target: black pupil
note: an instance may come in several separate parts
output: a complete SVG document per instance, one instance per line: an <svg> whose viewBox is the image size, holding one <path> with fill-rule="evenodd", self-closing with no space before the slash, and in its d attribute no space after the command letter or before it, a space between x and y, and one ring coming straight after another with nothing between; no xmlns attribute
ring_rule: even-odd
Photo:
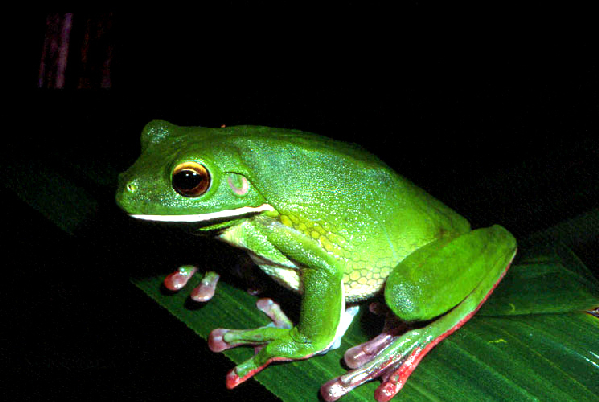
<svg viewBox="0 0 599 402"><path fill-rule="evenodd" d="M195 171L186 169L179 172L174 176L174 179L176 187L182 190L191 190L198 186L203 181L203 177Z"/></svg>

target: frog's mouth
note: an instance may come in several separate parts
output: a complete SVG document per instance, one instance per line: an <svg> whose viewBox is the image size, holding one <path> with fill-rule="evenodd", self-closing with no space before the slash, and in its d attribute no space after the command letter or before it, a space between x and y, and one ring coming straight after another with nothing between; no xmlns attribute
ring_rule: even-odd
<svg viewBox="0 0 599 402"><path fill-rule="evenodd" d="M206 223L218 221L225 221L249 215L253 215L259 213L267 211L274 211L274 208L268 204L264 204L256 207L247 206L232 210L224 210L211 213L203 214L171 215L160 215L138 214L130 214L130 216L137 219L161 222L195 223Z"/></svg>

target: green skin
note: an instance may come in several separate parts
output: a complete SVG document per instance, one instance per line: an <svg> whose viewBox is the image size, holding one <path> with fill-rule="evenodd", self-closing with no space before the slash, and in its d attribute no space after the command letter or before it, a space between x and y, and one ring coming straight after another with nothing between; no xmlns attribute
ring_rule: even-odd
<svg viewBox="0 0 599 402"><path fill-rule="evenodd" d="M299 324L290 329L275 328L222 332L221 349L243 344L264 345L257 354L231 371L226 379L230 388L252 376L272 361L302 359L327 350L342 333L339 329L346 303L364 300L384 290L387 305L399 319L409 322L435 319L428 326L406 332L358 371L370 379L392 362L397 375L387 376L383 384L393 394L399 390L409 374L427 351L469 319L501 279L516 251L516 241L509 232L499 226L471 231L468 221L395 172L374 156L356 146L301 131L254 126L241 126L222 128L179 127L163 121L153 121L146 126L141 136L142 155L121 177L116 199L120 207L136 218L159 221L198 222L202 230L214 230L219 238L235 246L247 249L261 268L279 282L303 294ZM190 160L204 166L211 176L207 192L197 196L183 196L173 188L172 178L175 167ZM352 378L353 372L339 382L348 389L339 391L331 384L322 391L326 400L333 400L365 380Z"/></svg>

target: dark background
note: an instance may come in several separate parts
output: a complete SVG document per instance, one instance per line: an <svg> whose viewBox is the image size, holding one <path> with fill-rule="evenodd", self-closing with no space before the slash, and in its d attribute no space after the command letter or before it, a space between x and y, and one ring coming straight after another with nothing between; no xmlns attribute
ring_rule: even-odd
<svg viewBox="0 0 599 402"><path fill-rule="evenodd" d="M19 117L5 147L3 192L10 221L5 284L1 357L15 374L8 384L26 400L124 399L154 401L169 399L266 400L273 397L251 381L232 391L224 390L224 376L233 365L225 358L211 353L203 341L128 282L132 272L169 272L192 256L201 267L220 263L227 248L198 248L197 240L175 231L131 221L113 204L117 175L137 158L139 133L150 119L162 118L177 124L211 126L247 124L297 128L360 144L469 219L475 228L500 222L520 239L595 209L598 205L599 112L597 46L584 34L549 23L527 31L501 25L489 27L482 15L477 26L438 27L416 3L396 20L385 21L385 10L372 10L369 18L356 7L339 11L333 19L291 18L294 12L279 10L278 18L259 18L250 14L234 17L226 10L155 14L111 13L73 13L63 86L55 89L56 76L39 76L45 37L49 36L48 14L38 13L23 21L21 72L16 95L9 100L27 117ZM574 251L597 273L596 238L581 232Z"/></svg>

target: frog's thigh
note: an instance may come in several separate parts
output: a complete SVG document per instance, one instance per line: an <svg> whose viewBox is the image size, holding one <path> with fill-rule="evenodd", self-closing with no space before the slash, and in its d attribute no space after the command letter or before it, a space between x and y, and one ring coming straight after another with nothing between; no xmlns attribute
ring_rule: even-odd
<svg viewBox="0 0 599 402"><path fill-rule="evenodd" d="M500 226L494 226L489 228L475 230L457 237L447 237L441 238L414 252L395 267L387 280L385 292L386 301L396 315L404 320L428 320L446 312L466 298L487 276L498 277L509 263L514 254L516 246L515 240L509 232Z"/></svg>

